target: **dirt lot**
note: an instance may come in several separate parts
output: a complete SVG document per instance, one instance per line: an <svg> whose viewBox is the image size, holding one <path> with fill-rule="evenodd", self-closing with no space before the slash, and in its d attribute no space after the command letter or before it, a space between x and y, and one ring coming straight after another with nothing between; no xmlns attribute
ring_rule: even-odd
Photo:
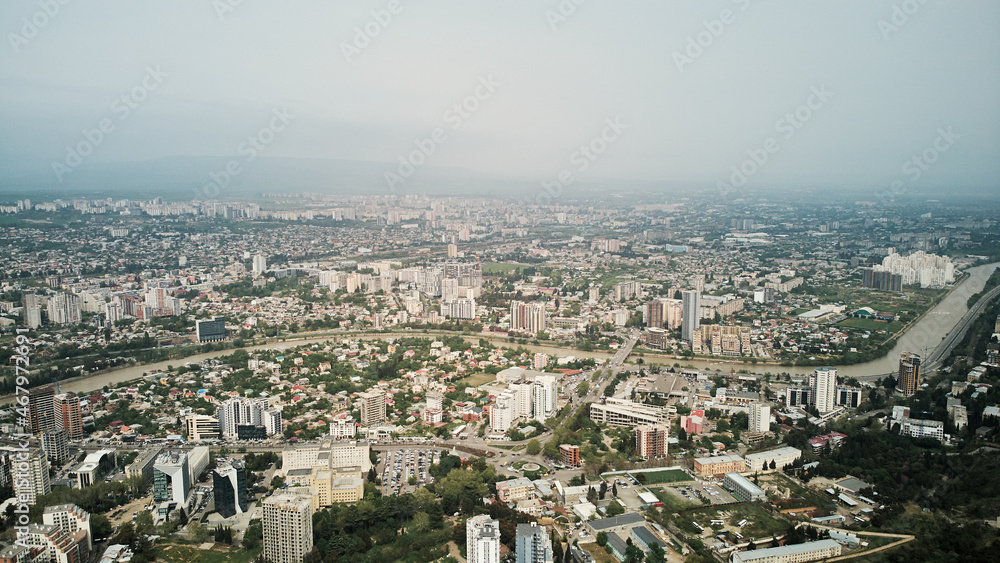
<svg viewBox="0 0 1000 563"><path fill-rule="evenodd" d="M115 509L106 514L110 521L113 527L131 521L133 512L141 511L152 499L152 497L143 497L121 507ZM114 517L111 516L118 513L118 516Z"/></svg>

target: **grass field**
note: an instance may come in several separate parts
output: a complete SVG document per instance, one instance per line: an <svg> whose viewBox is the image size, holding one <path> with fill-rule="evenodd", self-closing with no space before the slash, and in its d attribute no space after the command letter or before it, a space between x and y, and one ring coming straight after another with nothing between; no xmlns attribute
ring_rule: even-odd
<svg viewBox="0 0 1000 563"><path fill-rule="evenodd" d="M696 507L699 503L685 499L678 493L672 489L668 488L666 489L658 487L648 489L657 496L664 505L664 511L669 512L676 512L688 508Z"/></svg>
<svg viewBox="0 0 1000 563"><path fill-rule="evenodd" d="M656 484L680 482L693 480L691 476L682 470L673 469L671 470L648 472L641 473L646 476L646 484ZM632 473L632 475L637 475L636 473Z"/></svg>
<svg viewBox="0 0 1000 563"><path fill-rule="evenodd" d="M494 381L496 377L495 375L487 373L478 373L465 378L455 383L456 389L460 390L465 387L476 387Z"/></svg>
<svg viewBox="0 0 1000 563"><path fill-rule="evenodd" d="M216 549L208 550L201 550L194 546L182 545L168 543L159 545L155 550L156 559L169 563L248 563L256 558L262 550L245 551L240 548L218 545Z"/></svg>
<svg viewBox="0 0 1000 563"><path fill-rule="evenodd" d="M884 322L871 319L857 318L849 318L838 323L838 326L855 328L872 331L888 331L894 333L902 329L903 324L899 322Z"/></svg>

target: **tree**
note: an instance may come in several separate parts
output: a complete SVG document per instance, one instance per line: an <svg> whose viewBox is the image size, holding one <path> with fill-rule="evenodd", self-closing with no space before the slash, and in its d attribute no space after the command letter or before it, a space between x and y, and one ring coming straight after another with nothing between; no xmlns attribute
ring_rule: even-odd
<svg viewBox="0 0 1000 563"><path fill-rule="evenodd" d="M108 538L113 532L113 528L107 517L102 514L93 514L91 517L91 532L94 539L101 539ZM12 510L15 505L11 505Z"/></svg>
<svg viewBox="0 0 1000 563"><path fill-rule="evenodd" d="M143 510L138 514L134 526L136 533L143 534L147 534L152 532L154 524L151 512Z"/></svg>
<svg viewBox="0 0 1000 563"><path fill-rule="evenodd" d="M596 542L598 546L603 547L607 545L608 541L608 537L606 532L600 531L596 536Z"/></svg>
<svg viewBox="0 0 1000 563"><path fill-rule="evenodd" d="M606 481L602 481L599 492L599 500L604 500L605 497L608 491L608 486Z"/></svg>
<svg viewBox="0 0 1000 563"><path fill-rule="evenodd" d="M623 563L642 563L645 555L643 551L639 547L634 545L630 543L626 549L625 558ZM631 538L628 540L631 541Z"/></svg>
<svg viewBox="0 0 1000 563"><path fill-rule="evenodd" d="M772 460L769 465L769 468L772 470L776 469L776 465L775 460Z"/></svg>
<svg viewBox="0 0 1000 563"><path fill-rule="evenodd" d="M187 528L189 536L197 542L202 544L209 535L209 530L199 522L195 521L190 524Z"/></svg>
<svg viewBox="0 0 1000 563"><path fill-rule="evenodd" d="M542 448L541 444L538 440L533 438L528 443L526 447L526 453L530 455L537 455L541 452Z"/></svg>
<svg viewBox="0 0 1000 563"><path fill-rule="evenodd" d="M617 516L623 514L625 511L623 507L619 501L613 501L609 503L606 509L607 513L609 517Z"/></svg>
<svg viewBox="0 0 1000 563"><path fill-rule="evenodd" d="M650 551L647 559L648 563L665 563L666 559L666 555L664 549L657 543L653 543L650 547Z"/></svg>

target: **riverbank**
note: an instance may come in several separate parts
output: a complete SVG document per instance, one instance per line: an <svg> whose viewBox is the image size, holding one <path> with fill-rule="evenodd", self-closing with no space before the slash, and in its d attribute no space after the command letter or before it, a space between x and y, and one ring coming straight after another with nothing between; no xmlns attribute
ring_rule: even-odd
<svg viewBox="0 0 1000 563"><path fill-rule="evenodd" d="M968 269L969 275L907 331L896 340L896 344L885 356L868 362L838 367L839 375L861 379L882 377L897 371L899 356L904 350L923 354L939 346L957 326L969 309L967 303L970 297L981 292L990 276L1000 263L993 263ZM521 347L533 352L554 355L607 360L613 354L605 352L586 352L573 348L550 345L519 344L508 339L487 335L414 330L390 332L339 332L335 331L287 336L270 340L265 343L242 348L249 351L273 348L285 348L348 338L369 340L374 339L411 337L460 336L472 344L483 338L496 346ZM72 378L60 382L62 390L82 394L136 380L152 370L166 371L167 366L198 362L233 353L235 348L192 355L184 358L120 368ZM642 353L644 362L665 365L679 364L706 371L727 371L731 361L720 359L676 358L672 356ZM741 369L757 375L784 373L799 376L811 374L815 368L808 366L787 366L759 363L739 363ZM0 405L12 403L14 396L0 397Z"/></svg>

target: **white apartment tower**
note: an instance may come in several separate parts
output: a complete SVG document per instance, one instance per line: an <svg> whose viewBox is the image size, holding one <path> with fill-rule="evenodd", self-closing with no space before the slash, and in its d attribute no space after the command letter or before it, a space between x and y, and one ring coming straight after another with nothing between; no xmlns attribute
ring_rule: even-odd
<svg viewBox="0 0 1000 563"><path fill-rule="evenodd" d="M480 515L468 519L466 523L467 559L468 563L500 563L500 537L499 522L486 515Z"/></svg>
<svg viewBox="0 0 1000 563"><path fill-rule="evenodd" d="M539 375L535 378L534 385L534 419L544 423L549 418L555 415L556 411L557 387L557 377L554 375Z"/></svg>
<svg viewBox="0 0 1000 563"><path fill-rule="evenodd" d="M748 432L763 433L769 431L770 427L770 406L757 402L751 404L749 410Z"/></svg>
<svg viewBox="0 0 1000 563"><path fill-rule="evenodd" d="M684 291L682 294L682 305L681 336L682 340L689 342L693 341L695 332L700 328L700 292L696 291Z"/></svg>
<svg viewBox="0 0 1000 563"><path fill-rule="evenodd" d="M813 401L820 414L824 414L834 410L836 406L836 398L837 370L832 367L822 367L815 370L813 375L810 376L810 385Z"/></svg>
<svg viewBox="0 0 1000 563"><path fill-rule="evenodd" d="M312 550L313 544L312 513L313 515L312 501L309 497L290 493L278 493L262 501L263 511L263 534L264 556L273 563L301 563L305 555Z"/></svg>

